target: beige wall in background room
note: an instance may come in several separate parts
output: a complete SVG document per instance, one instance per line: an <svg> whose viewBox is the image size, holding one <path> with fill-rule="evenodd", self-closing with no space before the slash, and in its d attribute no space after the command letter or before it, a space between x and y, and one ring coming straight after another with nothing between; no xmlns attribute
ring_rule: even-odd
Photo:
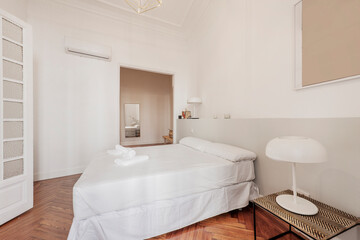
<svg viewBox="0 0 360 240"><path fill-rule="evenodd" d="M120 67L120 123L121 145L128 145L163 143L162 135L163 136L168 134L168 130L173 128L172 91L172 76L168 75L145 71ZM124 125L125 127L124 104L140 104L140 128L141 132L139 138L125 138Z"/></svg>

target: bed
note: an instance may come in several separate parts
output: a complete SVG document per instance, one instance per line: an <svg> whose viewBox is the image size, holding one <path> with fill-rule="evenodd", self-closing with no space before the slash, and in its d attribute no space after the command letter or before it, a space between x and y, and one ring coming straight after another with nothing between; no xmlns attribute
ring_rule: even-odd
<svg viewBox="0 0 360 240"><path fill-rule="evenodd" d="M140 137L140 127L139 125L135 125L133 126L125 126L125 136L128 137Z"/></svg>
<svg viewBox="0 0 360 240"><path fill-rule="evenodd" d="M212 154L181 144L136 148L137 155L149 155L148 161L125 167L116 165L113 160L117 157L106 154L91 163L84 172L74 187L73 194L74 220L68 238L70 240L114 239L137 240L151 238L178 229L231 210L247 206L250 199L257 197L258 191L253 181L255 177L253 159L233 162Z"/></svg>

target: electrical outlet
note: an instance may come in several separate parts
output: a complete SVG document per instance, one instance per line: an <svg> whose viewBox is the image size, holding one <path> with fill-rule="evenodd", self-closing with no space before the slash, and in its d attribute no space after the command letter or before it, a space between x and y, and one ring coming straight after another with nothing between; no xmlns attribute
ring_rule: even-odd
<svg viewBox="0 0 360 240"><path fill-rule="evenodd" d="M306 197L310 197L310 193L298 188L297 187L297 192L300 194L302 194L306 196Z"/></svg>
<svg viewBox="0 0 360 240"><path fill-rule="evenodd" d="M230 119L231 117L230 113L226 114L224 114L224 119Z"/></svg>

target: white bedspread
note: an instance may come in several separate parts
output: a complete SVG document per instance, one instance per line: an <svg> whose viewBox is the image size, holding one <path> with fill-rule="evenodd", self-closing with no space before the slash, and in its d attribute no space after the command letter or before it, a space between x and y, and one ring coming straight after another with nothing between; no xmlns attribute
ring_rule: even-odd
<svg viewBox="0 0 360 240"><path fill-rule="evenodd" d="M76 220L85 219L92 216L142 205L156 201L170 199L196 193L202 192L246 181L250 181L254 179L254 169L252 161L243 161L234 163L215 156L197 151L182 145L168 145L164 146L135 148L138 155L148 155L150 160L129 166L119 166L114 163L116 156L112 156L107 154L90 164L74 187L74 216Z"/></svg>
<svg viewBox="0 0 360 240"><path fill-rule="evenodd" d="M143 240L176 230L211 217L239 208L242 208L248 205L249 201L258 197L258 190L253 182L245 182L208 191L201 193L193 194L169 200L161 200L127 209L101 214L82 220L74 220L67 240L97 240L101 239L105 240ZM197 239L202 239L199 235ZM177 239L176 237L171 239Z"/></svg>

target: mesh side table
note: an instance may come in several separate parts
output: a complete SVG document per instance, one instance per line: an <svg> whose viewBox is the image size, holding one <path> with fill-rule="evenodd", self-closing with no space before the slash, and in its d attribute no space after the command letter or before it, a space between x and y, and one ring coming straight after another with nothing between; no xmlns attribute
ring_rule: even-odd
<svg viewBox="0 0 360 240"><path fill-rule="evenodd" d="M259 207L285 222L289 225L289 230L269 239L277 239L292 232L297 235L296 233L291 231L291 227L295 228L307 236L313 239L322 240L330 239L360 224L359 218L320 202L300 194L299 195L315 204L319 209L319 213L313 216L308 216L296 214L288 211L279 206L275 200L278 195L285 194L293 195L293 193L290 189L285 191L276 193L253 200L254 224L254 239L256 239L256 207Z"/></svg>

